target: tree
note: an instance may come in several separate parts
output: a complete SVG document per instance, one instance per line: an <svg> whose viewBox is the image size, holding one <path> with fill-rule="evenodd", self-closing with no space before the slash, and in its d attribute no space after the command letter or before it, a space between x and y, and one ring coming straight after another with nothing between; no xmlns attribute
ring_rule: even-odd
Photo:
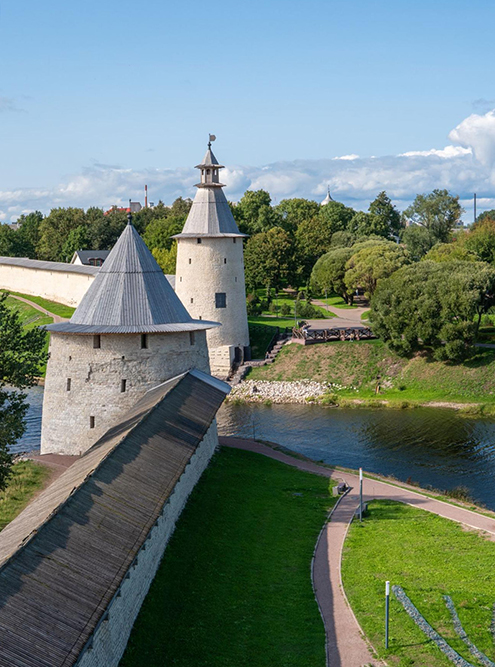
<svg viewBox="0 0 495 667"><path fill-rule="evenodd" d="M325 227L332 234L336 232L348 230L350 223L356 212L352 209L339 202L332 201L323 206L320 206L319 213L319 218Z"/></svg>
<svg viewBox="0 0 495 667"><path fill-rule="evenodd" d="M332 248L335 247L351 247L355 243L356 239L352 233L348 231L339 231L332 234L331 240L331 244Z"/></svg>
<svg viewBox="0 0 495 667"><path fill-rule="evenodd" d="M19 246L17 234L18 232L13 230L8 224L0 224L0 256L11 257L18 256L18 252Z"/></svg>
<svg viewBox="0 0 495 667"><path fill-rule="evenodd" d="M273 287L277 292L290 277L292 265L292 250L290 238L287 232L277 226L267 231L255 235L247 241L244 255L246 282L251 292L261 286L266 287L268 292Z"/></svg>
<svg viewBox="0 0 495 667"><path fill-rule="evenodd" d="M177 250L177 242L174 240L170 248L169 249L161 248L153 248L152 253L160 267L165 274L170 274L174 275L176 272Z"/></svg>
<svg viewBox="0 0 495 667"><path fill-rule="evenodd" d="M39 230L40 236L37 250L38 256L42 259L53 261L65 261L63 253L63 246L66 241L70 231L82 225L86 224L84 210L79 208L57 208L51 210L50 214L40 222Z"/></svg>
<svg viewBox="0 0 495 667"><path fill-rule="evenodd" d="M373 202L369 205L370 233L379 235L387 238L393 235L397 235L402 227L400 214L387 195L385 191L381 191L377 196Z"/></svg>
<svg viewBox="0 0 495 667"><path fill-rule="evenodd" d="M437 242L446 242L450 240L452 231L460 222L462 214L464 210L459 203L459 197L451 195L447 190L434 189L431 193L417 195L412 205L406 209L405 214L408 218L417 224L427 229L431 237Z"/></svg>
<svg viewBox="0 0 495 667"><path fill-rule="evenodd" d="M169 250L175 241L170 237L181 232L185 221L184 217L169 216L171 217L159 218L151 221L145 231L143 237L144 241L150 249L165 249Z"/></svg>
<svg viewBox="0 0 495 667"><path fill-rule="evenodd" d="M91 247L95 250L110 250L115 244L127 224L127 212L118 210L115 208L108 213L97 219L90 226Z"/></svg>
<svg viewBox="0 0 495 667"><path fill-rule="evenodd" d="M304 284L311 274L311 271L317 259L330 249L333 234L332 230L327 221L319 217L303 222L297 227L295 234L295 242L296 250L295 254L296 268L299 284Z"/></svg>
<svg viewBox="0 0 495 667"><path fill-rule="evenodd" d="M438 262L424 261L400 269L387 279L380 282L371 302L370 322L374 332L399 354L406 356L423 347L432 348L435 358L460 361L471 353L483 313L493 306L495 291L495 269L484 263L462 262Z"/></svg>
<svg viewBox="0 0 495 667"><path fill-rule="evenodd" d="M232 206L233 214L241 232L251 235L264 231L281 223L281 216L271 207L271 198L268 192L264 190L259 190L255 191L246 191L238 203Z"/></svg>
<svg viewBox="0 0 495 667"><path fill-rule="evenodd" d="M461 261L478 262L479 258L475 253L469 250L458 243L452 243L444 244L438 243L422 258L426 261L444 262Z"/></svg>
<svg viewBox="0 0 495 667"><path fill-rule="evenodd" d="M80 225L69 232L61 251L61 259L65 262L70 262L72 257L77 250L82 250L90 248L90 228L86 225Z"/></svg>
<svg viewBox="0 0 495 667"><path fill-rule="evenodd" d="M19 244L18 249L22 256L34 259L37 259L37 248L40 237L40 226L43 219L43 213L36 211L26 215L22 215L18 218L17 222L20 226L17 232Z"/></svg>
<svg viewBox="0 0 495 667"><path fill-rule="evenodd" d="M36 376L40 375L42 366L46 361L47 355L44 350L46 334L42 328L25 329L22 325L18 312L8 306L7 293L0 296L0 490L4 490L11 472L12 457L8 450L23 434L26 428L25 417L29 406L25 401L26 395L19 390L34 385L36 381Z"/></svg>
<svg viewBox="0 0 495 667"><path fill-rule="evenodd" d="M346 265L348 261L354 253L353 248L336 248L331 250L318 259L312 270L311 279L311 283L314 289L320 293L333 292L341 296L347 303L352 305L353 301L353 292L349 291L345 282Z"/></svg>
<svg viewBox="0 0 495 667"><path fill-rule="evenodd" d="M467 250L475 253L480 260L492 263L495 263L495 218L486 215L483 219L479 219L469 232L463 233L459 239L460 244L464 246Z"/></svg>
<svg viewBox="0 0 495 667"><path fill-rule="evenodd" d="M427 228L413 224L404 229L401 234L401 240L407 249L413 261L418 261L435 245L436 241Z"/></svg>
<svg viewBox="0 0 495 667"><path fill-rule="evenodd" d="M301 223L312 220L318 215L320 206L317 202L301 198L283 199L275 208L275 209L281 220L281 226L290 233L294 233L297 228Z"/></svg>
<svg viewBox="0 0 495 667"><path fill-rule="evenodd" d="M346 272L344 280L349 293L359 287L364 289L366 296L371 297L375 291L379 280L386 278L410 261L408 251L394 243L385 241L369 247L364 247L350 257L346 265Z"/></svg>

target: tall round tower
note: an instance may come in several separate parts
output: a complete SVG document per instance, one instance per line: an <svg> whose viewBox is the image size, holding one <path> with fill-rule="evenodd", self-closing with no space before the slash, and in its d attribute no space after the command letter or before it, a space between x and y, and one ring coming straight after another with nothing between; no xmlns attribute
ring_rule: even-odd
<svg viewBox="0 0 495 667"><path fill-rule="evenodd" d="M239 232L223 190L224 185L219 180L219 172L222 167L212 152L210 140L203 162L195 167L201 171L201 182L196 185L198 190L182 232L174 237L177 241L176 293L193 318L204 320L213 320L222 323L221 327L209 330L207 335L211 372L221 377L227 375L234 364L250 358L250 350L246 303L243 252L243 240L246 235Z"/></svg>
<svg viewBox="0 0 495 667"><path fill-rule="evenodd" d="M130 222L129 214L129 223L106 260L69 322L48 325L51 337L44 396L41 447L41 453L79 454L84 452L150 389L173 377L193 368L210 373L205 330L218 326L215 322L193 320L175 293L142 239Z"/></svg>

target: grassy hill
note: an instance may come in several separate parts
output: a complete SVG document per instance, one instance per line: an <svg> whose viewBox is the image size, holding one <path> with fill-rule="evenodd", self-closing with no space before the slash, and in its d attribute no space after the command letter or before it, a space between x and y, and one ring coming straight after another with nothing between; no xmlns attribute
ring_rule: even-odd
<svg viewBox="0 0 495 667"><path fill-rule="evenodd" d="M293 344L285 346L272 365L253 369L248 379L287 381L305 379L334 383L343 386L331 389L339 399L385 399L395 402L409 401L414 402L438 401L447 402L492 404L495 408L495 350L481 348L474 358L462 364L435 361L426 352L404 359L392 352L380 341L341 341L308 346ZM377 397L374 392L379 381L380 392Z"/></svg>

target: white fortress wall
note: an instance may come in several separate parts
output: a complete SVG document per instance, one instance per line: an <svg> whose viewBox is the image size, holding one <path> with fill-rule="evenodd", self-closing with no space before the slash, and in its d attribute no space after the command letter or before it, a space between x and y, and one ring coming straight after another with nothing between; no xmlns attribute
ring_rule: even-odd
<svg viewBox="0 0 495 667"><path fill-rule="evenodd" d="M50 357L48 363L44 396L41 444L41 453L81 454L93 444L110 428L150 389L194 367L209 374L210 370L206 341L206 331L146 334L146 349L141 348L141 334L112 334L100 336L100 348L94 348L94 336L53 333L50 339ZM94 424L91 428L91 416Z"/></svg>
<svg viewBox="0 0 495 667"><path fill-rule="evenodd" d="M86 266L55 262L49 262L19 258L0 257L0 289L43 298L73 307L77 307L99 271L99 267ZM165 276L174 288L175 275Z"/></svg>
<svg viewBox="0 0 495 667"><path fill-rule="evenodd" d="M188 497L208 464L218 442L216 425L214 421L194 454L176 485L172 494L164 506L162 515L150 532L148 539L139 553L134 565L130 569L128 575L122 582L119 596L114 597L103 620L96 629L91 640L82 651L77 663L77 667L117 667L126 647L133 625L155 575L177 521L187 501Z"/></svg>
<svg viewBox="0 0 495 667"><path fill-rule="evenodd" d="M47 262L25 259L0 257L0 288L11 291L34 296L38 296L70 306L77 306L89 287L98 271L98 267L78 266L54 262Z"/></svg>
<svg viewBox="0 0 495 667"><path fill-rule="evenodd" d="M241 348L243 352L249 347L249 335L246 308L243 251L243 239L228 237L203 237L200 244L197 238L179 238L177 256L176 293L193 318L220 322L222 326L208 331L207 336L212 372L219 366L230 367L235 347ZM216 294L225 294L225 307L217 307Z"/></svg>

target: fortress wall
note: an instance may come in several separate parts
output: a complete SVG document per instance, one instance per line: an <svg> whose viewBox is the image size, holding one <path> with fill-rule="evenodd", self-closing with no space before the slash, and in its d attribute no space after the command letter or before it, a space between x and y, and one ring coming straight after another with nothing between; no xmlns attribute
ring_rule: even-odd
<svg viewBox="0 0 495 667"><path fill-rule="evenodd" d="M178 238L176 282L175 287L178 296L193 318L220 322L222 326L208 331L207 338L210 351L210 362L213 374L221 369L229 368L233 359L234 348L238 347L244 350L249 347L249 334L246 307L243 250L242 238L225 238L203 237L200 244L197 238ZM215 293L226 293L226 308L216 308Z"/></svg>
<svg viewBox="0 0 495 667"><path fill-rule="evenodd" d="M140 334L100 335L101 348L93 349L93 335L52 334L50 338L50 350L44 395L41 446L41 453L79 454L84 452L110 428L150 389L173 377L194 368L210 373L205 331L195 331L192 345L189 332L162 334L147 334L148 349L141 349L141 338ZM121 391L121 380L126 380L125 392ZM94 416L94 427L90 429L90 416ZM70 391L67 390L67 381L70 377ZM56 372L49 371L52 366L56 366Z"/></svg>
<svg viewBox="0 0 495 667"><path fill-rule="evenodd" d="M32 266L24 266L0 262L0 288L33 296L38 296L70 306L76 307L94 279L95 269L93 275L89 272L83 272L43 269ZM46 266L49 262L38 262ZM35 260L25 260L35 264ZM52 264L60 266L57 262ZM89 270L90 267L83 267Z"/></svg>
<svg viewBox="0 0 495 667"><path fill-rule="evenodd" d="M93 639L81 653L77 663L77 667L117 667L126 647L133 625L155 575L177 521L187 501L189 495L207 466L218 442L215 420L196 451L176 485L172 494L163 509L163 514L152 529L147 540L138 555L136 564L131 567L128 578L124 578L120 590L120 597L115 597L109 606L107 615L94 632Z"/></svg>

